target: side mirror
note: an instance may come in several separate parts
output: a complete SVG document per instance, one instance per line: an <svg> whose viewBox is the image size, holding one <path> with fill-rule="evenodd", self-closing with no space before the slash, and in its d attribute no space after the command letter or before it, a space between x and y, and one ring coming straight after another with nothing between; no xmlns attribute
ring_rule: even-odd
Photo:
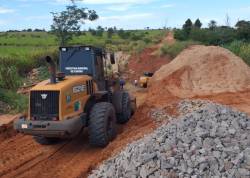
<svg viewBox="0 0 250 178"><path fill-rule="evenodd" d="M111 64L115 64L115 57L114 53L111 53L110 56L110 60Z"/></svg>

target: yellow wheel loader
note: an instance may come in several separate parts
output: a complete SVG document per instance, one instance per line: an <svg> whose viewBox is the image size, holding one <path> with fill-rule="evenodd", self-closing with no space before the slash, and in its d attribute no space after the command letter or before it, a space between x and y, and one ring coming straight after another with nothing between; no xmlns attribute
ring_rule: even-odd
<svg viewBox="0 0 250 178"><path fill-rule="evenodd" d="M153 76L154 73L150 72L145 72L143 77L142 75L139 80L140 87L145 88L149 87L148 86L149 79Z"/></svg>
<svg viewBox="0 0 250 178"><path fill-rule="evenodd" d="M14 124L14 128L19 132L33 136L39 143L46 144L59 138L73 138L82 131L84 127L88 127L89 141L92 146L105 147L116 135L116 123L124 124L129 121L132 114L135 110L135 99L131 99L129 93L114 86L119 84L119 82L108 78L107 74L105 74L105 68L108 61L106 52L102 49L97 48L90 46L67 46L59 48L60 53L59 60L60 72L56 74L56 64L48 55L45 59L50 66L51 78L38 84L30 90L29 101L29 109L28 116L19 118ZM110 54L110 61L113 65L115 62L114 54Z"/></svg>

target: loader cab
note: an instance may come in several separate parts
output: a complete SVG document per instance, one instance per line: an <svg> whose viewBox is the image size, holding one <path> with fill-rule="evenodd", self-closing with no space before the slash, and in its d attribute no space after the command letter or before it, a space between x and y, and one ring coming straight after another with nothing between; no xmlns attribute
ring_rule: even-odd
<svg viewBox="0 0 250 178"><path fill-rule="evenodd" d="M95 80L98 85L100 89L104 90L105 88L105 81L104 66L105 51L99 48L97 48L90 46L70 46L68 47L61 47L59 48L60 52L59 60L60 66L60 71L66 75L87 75L91 76Z"/></svg>

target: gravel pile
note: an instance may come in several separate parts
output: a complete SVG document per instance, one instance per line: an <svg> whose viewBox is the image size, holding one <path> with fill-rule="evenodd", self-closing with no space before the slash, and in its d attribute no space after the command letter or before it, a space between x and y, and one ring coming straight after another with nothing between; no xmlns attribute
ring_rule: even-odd
<svg viewBox="0 0 250 178"><path fill-rule="evenodd" d="M168 115L164 109L158 108L160 109L156 108L154 109L152 109L150 113L150 117L157 123L162 123L164 121L173 119L172 118L172 117Z"/></svg>
<svg viewBox="0 0 250 178"><path fill-rule="evenodd" d="M98 169L93 171L89 178L100 177L126 177L131 178L140 177L144 178L163 177L190 177L194 178L199 177L250 177L250 118L245 114L220 105L214 104L210 102L198 101L184 101L179 104L180 111L182 114L179 118L171 120L169 124L165 124L160 127L151 134L141 139L130 144L119 154L103 163Z"/></svg>

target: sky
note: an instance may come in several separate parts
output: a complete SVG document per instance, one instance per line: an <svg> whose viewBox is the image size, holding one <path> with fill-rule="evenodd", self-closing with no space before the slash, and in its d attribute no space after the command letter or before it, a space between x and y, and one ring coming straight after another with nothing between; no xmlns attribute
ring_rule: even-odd
<svg viewBox="0 0 250 178"><path fill-rule="evenodd" d="M77 3L78 6L83 7L87 7L88 9L95 10L99 16L99 19L93 22L87 22L83 25L82 29L94 28L100 25L104 27L109 27L116 26L117 28L130 29L143 29L146 27L155 28L170 27L172 28L177 27L181 27L187 18L189 18L194 21L199 18L205 27L206 27L210 20L215 20L221 25L225 24L227 13L230 18L230 23L233 27L238 20L250 20L250 0L180 0L100 0L84 0ZM0 0L0 31L13 30L19 30L31 28L34 29L36 28L49 30L52 23L52 16L50 12L59 12L65 9L65 5L70 5L71 1L67 0Z"/></svg>

